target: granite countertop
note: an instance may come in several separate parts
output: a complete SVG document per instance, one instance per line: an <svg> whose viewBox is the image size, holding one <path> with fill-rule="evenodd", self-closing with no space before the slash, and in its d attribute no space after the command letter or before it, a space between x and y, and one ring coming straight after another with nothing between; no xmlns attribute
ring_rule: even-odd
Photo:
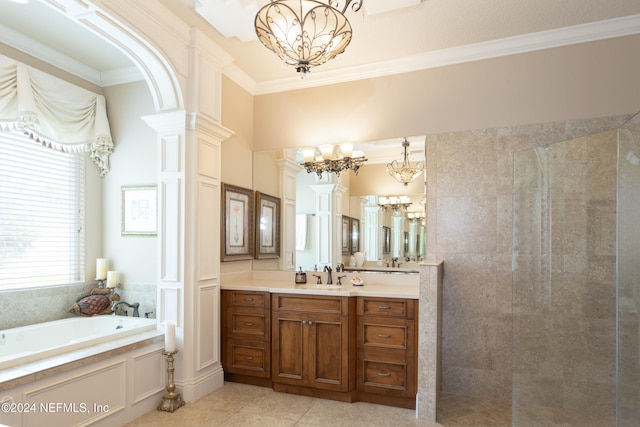
<svg viewBox="0 0 640 427"><path fill-rule="evenodd" d="M290 281L278 280L268 280L240 279L227 282L223 281L220 287L224 290L247 291L298 294L303 295L358 296L419 299L419 288L418 283L403 284L393 283L389 284L379 283L367 283L367 278L362 286L354 286L344 277L342 286L330 285L315 285L315 277L307 275L307 284L303 285L296 285L294 274L290 273ZM326 273L323 273L322 278L326 279Z"/></svg>

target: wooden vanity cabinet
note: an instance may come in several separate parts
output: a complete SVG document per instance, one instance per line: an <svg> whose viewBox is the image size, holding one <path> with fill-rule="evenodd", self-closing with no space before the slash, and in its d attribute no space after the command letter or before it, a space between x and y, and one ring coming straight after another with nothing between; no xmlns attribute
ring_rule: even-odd
<svg viewBox="0 0 640 427"><path fill-rule="evenodd" d="M222 341L223 345L222 356L222 362L225 373L226 379L239 382L270 386L271 368L271 320L270 293L266 292L236 291L222 290Z"/></svg>
<svg viewBox="0 0 640 427"><path fill-rule="evenodd" d="M412 299L365 297L357 297L357 304L357 388L363 400L411 408L415 408L415 398L417 391L417 301Z"/></svg>
<svg viewBox="0 0 640 427"><path fill-rule="evenodd" d="M317 295L272 294L272 379L275 390L293 392L311 395L319 395L317 391L349 392L355 390L355 298ZM347 394L331 396L340 400L352 401L352 397Z"/></svg>

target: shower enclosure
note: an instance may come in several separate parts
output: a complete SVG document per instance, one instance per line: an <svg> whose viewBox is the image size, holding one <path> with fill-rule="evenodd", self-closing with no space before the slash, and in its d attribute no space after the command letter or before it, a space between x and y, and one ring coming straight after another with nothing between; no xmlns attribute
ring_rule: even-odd
<svg viewBox="0 0 640 427"><path fill-rule="evenodd" d="M636 117L620 128L517 152L514 156L513 197L513 336L512 425L517 426L640 426L639 360L640 254L640 145L640 118Z"/></svg>

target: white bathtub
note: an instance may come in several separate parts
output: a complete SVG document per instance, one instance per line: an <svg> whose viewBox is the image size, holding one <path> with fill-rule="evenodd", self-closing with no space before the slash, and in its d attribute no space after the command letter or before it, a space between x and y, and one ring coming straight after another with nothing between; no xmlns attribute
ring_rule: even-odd
<svg viewBox="0 0 640 427"><path fill-rule="evenodd" d="M27 363L110 341L136 334L156 328L156 319L105 315L90 317L76 317L27 326L4 330L0 330L0 370L11 368Z"/></svg>

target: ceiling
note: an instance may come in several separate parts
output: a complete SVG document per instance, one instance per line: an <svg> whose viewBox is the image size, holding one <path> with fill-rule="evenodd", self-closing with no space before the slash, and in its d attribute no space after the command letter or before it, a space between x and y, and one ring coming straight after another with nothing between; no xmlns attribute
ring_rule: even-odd
<svg viewBox="0 0 640 427"><path fill-rule="evenodd" d="M353 39L345 52L326 64L316 68L302 80L292 68L284 65L252 36L254 12L268 0L157 0L190 25L199 27L234 58L234 64L224 72L254 95L411 71L606 38L640 33L640 0L392 0L364 0L364 5L359 12L348 11L347 15L353 27ZM26 4L3 0L0 4L0 40L7 45L48 62L100 86L108 86L142 78L124 54L52 7L53 0L32 0Z"/></svg>

